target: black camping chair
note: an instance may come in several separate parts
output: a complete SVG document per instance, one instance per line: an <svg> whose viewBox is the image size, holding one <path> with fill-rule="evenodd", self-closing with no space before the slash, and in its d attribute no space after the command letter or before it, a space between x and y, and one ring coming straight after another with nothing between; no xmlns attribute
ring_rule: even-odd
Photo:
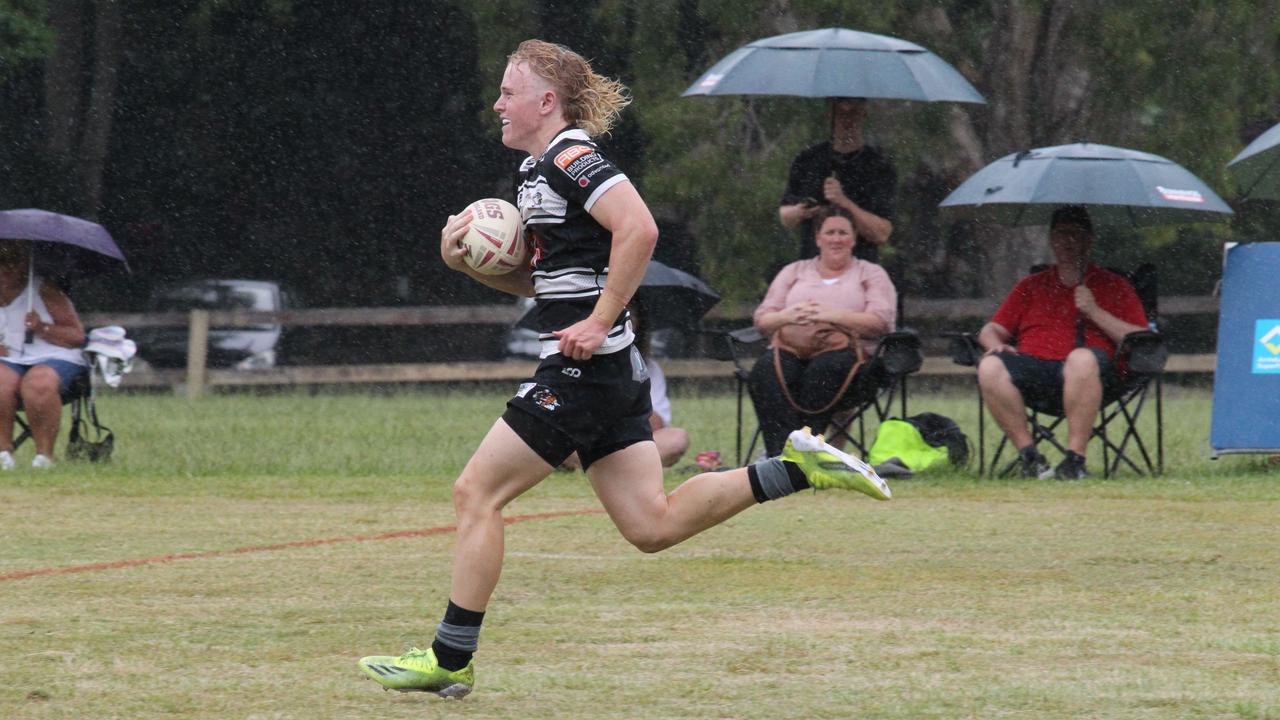
<svg viewBox="0 0 1280 720"><path fill-rule="evenodd" d="M62 393L62 404L70 407L71 419L66 452L67 458L73 460L83 459L95 462L108 460L113 450L114 438L111 430L100 423L96 410L95 398L96 392L94 380L95 370L91 355L87 355L91 361L90 371L81 375ZM32 436L20 399L15 419L15 425L18 431L13 440L13 447L15 451Z"/></svg>
<svg viewBox="0 0 1280 720"><path fill-rule="evenodd" d="M1102 444L1104 477L1112 477L1122 463L1140 475L1163 473L1163 439L1162 376L1169 352L1158 330L1158 285L1154 264L1146 263L1131 271L1109 269L1128 280L1134 288L1146 312L1149 330L1137 331L1126 336L1117 349L1117 357L1127 362L1129 372L1124 385L1114 396L1104 395L1101 409L1091 433ZM1055 436L1056 429L1065 422L1065 417L1028 404L1027 413L1032 439L1038 444L1044 440L1064 455L1067 449ZM976 368L983 354L975 333L945 333L950 339L950 354L954 363ZM1153 399L1155 417L1154 460L1139 429L1138 422L1149 398ZM990 460L991 476L1006 477L1012 473L1018 462L1016 457L1001 467L999 462L1009 440L1002 435ZM985 472L985 415L982 394L977 390L979 424L978 443L979 473ZM1119 438L1108 432L1118 427ZM1032 267L1032 272L1043 270L1048 266Z"/></svg>
<svg viewBox="0 0 1280 720"><path fill-rule="evenodd" d="M861 456L865 456L868 446L866 436L867 416L872 414L877 424L888 418L895 394L900 397L902 416L907 415L907 376L918 371L923 363L920 338L913 330L903 329L884 335L872 357L883 363L885 380L871 397L859 401L850 409L837 413L832 419L827 440L837 442L842 439L852 444ZM763 433L757 424L744 451L744 400L752 366L767 347L767 339L754 325L724 333L723 348L728 352L720 358L733 361L736 384L736 460L739 467L745 465L762 440ZM815 428L815 433L827 430Z"/></svg>

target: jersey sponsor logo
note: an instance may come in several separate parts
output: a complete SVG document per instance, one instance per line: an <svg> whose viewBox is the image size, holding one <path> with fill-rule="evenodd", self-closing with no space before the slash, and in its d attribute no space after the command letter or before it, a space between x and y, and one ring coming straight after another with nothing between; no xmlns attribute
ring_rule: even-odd
<svg viewBox="0 0 1280 720"><path fill-rule="evenodd" d="M589 176L588 171L605 165L605 159L592 148L586 146L579 145L568 148L557 155L553 163L572 179L576 180L583 186L582 179Z"/></svg>
<svg viewBox="0 0 1280 720"><path fill-rule="evenodd" d="M595 152L594 148L586 145L573 145L557 154L554 160L555 165L564 170L576 160L581 157Z"/></svg>
<svg viewBox="0 0 1280 720"><path fill-rule="evenodd" d="M599 154L593 153L575 161L563 170L570 178L577 179L587 176L593 175L605 166L605 161Z"/></svg>

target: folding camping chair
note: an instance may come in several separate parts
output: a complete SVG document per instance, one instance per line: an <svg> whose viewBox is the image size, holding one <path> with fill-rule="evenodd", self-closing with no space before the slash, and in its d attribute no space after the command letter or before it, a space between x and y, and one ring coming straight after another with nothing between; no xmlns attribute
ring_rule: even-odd
<svg viewBox="0 0 1280 720"><path fill-rule="evenodd" d="M1113 396L1104 396L1102 407L1090 435L1102 444L1104 477L1111 477L1123 463L1139 475L1163 473L1163 438L1162 377L1168 354L1166 345L1158 330L1158 288L1154 264L1146 263L1131 271L1111 270L1127 279L1133 286L1146 312L1149 330L1137 331L1126 336L1117 349L1117 357L1127 361L1128 373L1124 386ZM1054 433L1065 421L1065 417L1028 403L1027 416L1033 440L1047 442L1065 455L1066 449ZM957 365L976 367L983 354L975 333L945 333L950 339L950 356ZM1137 424L1151 395L1154 402L1155 445L1154 462ZM998 464L1009 440L1002 435L990 461L991 476L1006 477L1012 473L1018 462L1016 457L1002 467ZM977 393L979 425L978 442L979 472L985 472L985 415L980 388ZM1114 423L1121 430L1118 440L1108 432ZM1045 268L1040 266L1031 269L1034 273Z"/></svg>
<svg viewBox="0 0 1280 720"><path fill-rule="evenodd" d="M873 416L877 424L886 419L891 411L895 393L900 399L902 417L907 415L907 376L918 371L923 362L920 339L914 331L903 329L884 335L871 357L883 363L885 380L871 397L860 400L850 409L837 413L832 419L830 428L826 430L829 440L838 444L842 440L851 443L863 457L867 452L867 415ZM752 432L744 452L743 443L745 426L744 413L744 400L752 366L767 347L767 339L754 325L724 333L727 358L733 362L736 385L736 459L739 466L746 464L762 440L763 432L759 426ZM814 428L819 433L825 429Z"/></svg>
<svg viewBox="0 0 1280 720"><path fill-rule="evenodd" d="M71 419L66 452L67 459L77 460L83 459L95 462L108 460L113 450L114 438L112 431L100 423L97 413L95 399L96 395L95 376L100 372L93 353L85 353L90 361L90 371L79 376L62 395L62 405L70 407ZM19 406L15 418L15 427L18 431L12 445L15 450L31 437L31 432L19 397Z"/></svg>

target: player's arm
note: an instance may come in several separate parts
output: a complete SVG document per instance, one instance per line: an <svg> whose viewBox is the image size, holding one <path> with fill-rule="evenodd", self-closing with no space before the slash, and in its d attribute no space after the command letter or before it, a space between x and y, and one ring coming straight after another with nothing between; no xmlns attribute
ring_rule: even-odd
<svg viewBox="0 0 1280 720"><path fill-rule="evenodd" d="M532 268L526 263L508 273L497 275L488 275L480 273L471 268L464 260L468 250L461 243L473 218L472 212L464 212L457 215L451 215L441 234L441 256L447 266L452 269L465 274L480 283L507 293L524 297L533 297L534 288L531 276Z"/></svg>
<svg viewBox="0 0 1280 720"><path fill-rule="evenodd" d="M643 279L658 238L657 226L647 206L633 185L629 181L620 183L606 191L592 207L590 213L612 236L608 280L592 315L611 325L634 295Z"/></svg>
<svg viewBox="0 0 1280 720"><path fill-rule="evenodd" d="M608 278L594 309L589 317L557 333L562 354L575 359L587 359L603 342L613 324L640 285L657 241L658 230L651 213L635 188L628 180L608 188L590 208L590 215L612 235Z"/></svg>

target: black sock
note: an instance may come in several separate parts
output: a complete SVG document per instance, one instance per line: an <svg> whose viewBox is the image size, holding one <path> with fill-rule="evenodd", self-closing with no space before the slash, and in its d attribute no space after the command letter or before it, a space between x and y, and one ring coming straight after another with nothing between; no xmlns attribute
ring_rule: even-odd
<svg viewBox="0 0 1280 720"><path fill-rule="evenodd" d="M447 606L443 621L432 644L432 648L440 667L450 671L455 671L466 667L473 657L478 629L481 625L485 614L483 611L473 611L460 607L450 600ZM470 645L470 649L462 649L442 640L441 635L453 635L455 639Z"/></svg>
<svg viewBox="0 0 1280 720"><path fill-rule="evenodd" d="M802 469L794 463L776 458L761 462L770 463L780 463L787 476L787 481L790 485L789 492L777 486L778 478L771 487L775 496L779 497L812 487ZM754 498L758 504L772 499L760 479L757 463L747 466L749 484Z"/></svg>
<svg viewBox="0 0 1280 720"><path fill-rule="evenodd" d="M794 490L797 491L808 489L812 487L805 474L798 464L784 460L783 463Z"/></svg>
<svg viewBox="0 0 1280 720"><path fill-rule="evenodd" d="M1034 442L1018 450L1019 456L1023 458L1033 458L1039 454Z"/></svg>
<svg viewBox="0 0 1280 720"><path fill-rule="evenodd" d="M451 599L447 605L443 621L448 624L457 626L472 627L480 627L486 612L469 610L456 605Z"/></svg>
<svg viewBox="0 0 1280 720"><path fill-rule="evenodd" d="M763 503L769 500L762 487L757 470L754 464L747 465L749 484L754 498L757 503Z"/></svg>
<svg viewBox="0 0 1280 720"><path fill-rule="evenodd" d="M455 671L466 667L473 657L473 652L456 649L442 642L437 637L432 644L432 649L440 667L446 670Z"/></svg>

